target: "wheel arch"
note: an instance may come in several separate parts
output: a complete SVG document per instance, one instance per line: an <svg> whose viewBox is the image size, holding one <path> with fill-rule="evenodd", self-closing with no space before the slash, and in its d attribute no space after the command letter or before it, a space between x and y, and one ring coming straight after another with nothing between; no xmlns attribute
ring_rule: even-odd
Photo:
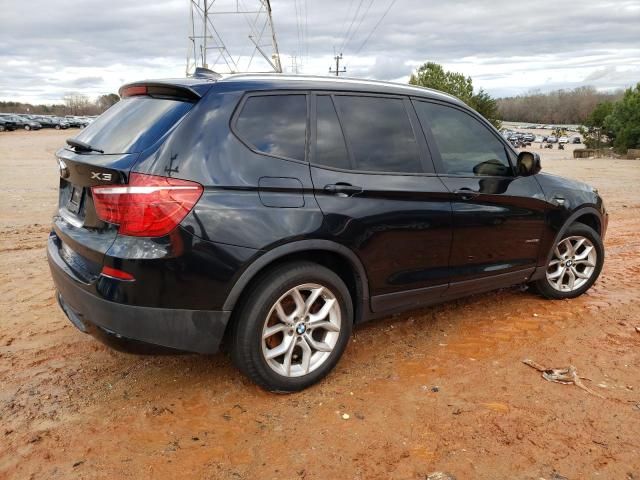
<svg viewBox="0 0 640 480"><path fill-rule="evenodd" d="M312 261L329 268L341 277L347 286L352 296L354 312L354 323L358 323L368 316L369 290L366 272L359 258L348 248L340 244L327 240L302 240L281 245L263 254L248 267L243 272L235 283L223 306L224 311L233 311L237 304L241 302L243 296L262 275L276 266L286 262L301 260L302 261Z"/></svg>
<svg viewBox="0 0 640 480"><path fill-rule="evenodd" d="M569 227L575 223L581 223L593 228L600 236L602 233L602 215L595 207L585 206L577 209L568 217L554 238L553 242L549 251L546 256L545 267L549 262L553 253L553 247L557 244Z"/></svg>

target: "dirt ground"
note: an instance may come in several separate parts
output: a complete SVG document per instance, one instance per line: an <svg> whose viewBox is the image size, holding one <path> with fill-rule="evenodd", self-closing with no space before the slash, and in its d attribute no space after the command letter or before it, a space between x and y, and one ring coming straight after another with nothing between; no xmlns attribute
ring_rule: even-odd
<svg viewBox="0 0 640 480"><path fill-rule="evenodd" d="M446 471L461 479L640 479L640 162L620 160L572 160L571 151L541 150L544 170L594 183L605 198L610 214L606 264L600 280L585 296L572 301L548 301L517 289L499 291L384 319L357 328L343 359L328 379L300 394L274 395L262 391L238 374L224 355L137 356L114 352L74 328L57 306L44 252L50 218L56 204L58 170L53 153L72 132L41 131L0 133L0 329L0 479L128 478L267 479L421 479L435 471ZM552 368L574 364L587 385L603 399L572 386L546 382L539 373L521 362L527 357Z"/></svg>

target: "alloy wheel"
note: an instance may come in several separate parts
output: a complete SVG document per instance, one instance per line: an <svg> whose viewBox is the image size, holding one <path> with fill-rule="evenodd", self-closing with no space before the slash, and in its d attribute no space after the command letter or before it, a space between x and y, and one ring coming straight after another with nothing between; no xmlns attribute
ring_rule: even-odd
<svg viewBox="0 0 640 480"><path fill-rule="evenodd" d="M581 236L570 236L560 241L554 249L552 258L547 267L546 277L550 285L555 289L561 292L571 292L579 289L589 281L595 270L597 262L597 252L593 244L588 238Z"/></svg>
<svg viewBox="0 0 640 480"><path fill-rule="evenodd" d="M262 332L262 351L264 358L271 369L280 375L287 377L298 377L306 375L317 369L326 362L337 344L340 334L342 317L339 303L334 293L328 287L313 283L307 283L292 288L282 295L271 308L265 320Z"/></svg>

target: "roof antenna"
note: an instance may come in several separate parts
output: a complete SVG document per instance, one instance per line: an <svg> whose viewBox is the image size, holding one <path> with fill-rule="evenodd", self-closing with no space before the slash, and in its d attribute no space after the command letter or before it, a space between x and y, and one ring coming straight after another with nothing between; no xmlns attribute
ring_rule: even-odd
<svg viewBox="0 0 640 480"><path fill-rule="evenodd" d="M217 80L223 77L222 76L222 75L210 69L203 67L196 67L194 73L193 72L193 77L204 78L209 78Z"/></svg>

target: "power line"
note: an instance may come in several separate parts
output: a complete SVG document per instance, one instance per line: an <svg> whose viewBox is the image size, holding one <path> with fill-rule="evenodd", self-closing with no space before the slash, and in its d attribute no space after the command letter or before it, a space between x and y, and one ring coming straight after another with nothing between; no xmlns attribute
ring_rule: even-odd
<svg viewBox="0 0 640 480"><path fill-rule="evenodd" d="M307 0L304 0L305 23L305 49L306 61L308 62L309 53L308 30L308 4Z"/></svg>
<svg viewBox="0 0 640 480"><path fill-rule="evenodd" d="M296 19L297 37L297 55L293 57L296 58L296 63L297 61L297 57L299 57L301 53L301 33L300 20L298 4L298 0L294 0L295 15ZM296 71L297 69L297 62L296 64Z"/></svg>
<svg viewBox="0 0 640 480"><path fill-rule="evenodd" d="M354 55L358 55L370 39L382 22L386 17L391 9L397 1L398 0L392 0L388 7L379 20L375 25L369 34L364 41L360 46Z"/></svg>
<svg viewBox="0 0 640 480"><path fill-rule="evenodd" d="M352 30L354 24L358 16L364 0L360 0L360 1L353 17L350 24L340 48L340 51L343 51L346 41L350 34Z"/></svg>
<svg viewBox="0 0 640 480"><path fill-rule="evenodd" d="M347 10L345 16L344 15L344 20L340 29L339 32L346 32L347 23L351 13L352 7L354 4L354 0L349 0L349 2L347 6Z"/></svg>
<svg viewBox="0 0 640 480"><path fill-rule="evenodd" d="M359 22L356 27L352 32L348 39L346 39L346 41L343 47L343 51L347 50L349 43L356 35L362 25L363 22L369 12L375 1L376 0L371 0L363 14L360 18Z"/></svg>

